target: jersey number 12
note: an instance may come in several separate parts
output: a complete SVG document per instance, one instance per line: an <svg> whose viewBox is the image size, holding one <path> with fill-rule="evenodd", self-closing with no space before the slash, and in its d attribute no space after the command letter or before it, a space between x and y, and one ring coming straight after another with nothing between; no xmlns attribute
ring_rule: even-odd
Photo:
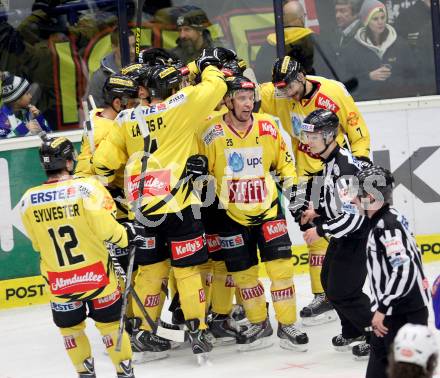
<svg viewBox="0 0 440 378"><path fill-rule="evenodd" d="M83 255L79 255L73 256L71 250L78 246L78 240L75 234L74 228L68 225L58 227L58 234L60 238L64 238L67 234L70 238L70 240L64 242L61 249L58 242L55 230L52 228L48 229L49 234L53 242L55 249L59 265L62 266L66 266L65 261L63 255L63 249L64 251L69 265L77 264L85 260Z"/></svg>

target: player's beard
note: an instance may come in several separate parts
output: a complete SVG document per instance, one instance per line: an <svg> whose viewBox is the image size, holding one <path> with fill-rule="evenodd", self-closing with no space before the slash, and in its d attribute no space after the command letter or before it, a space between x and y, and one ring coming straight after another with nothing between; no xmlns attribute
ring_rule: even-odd
<svg viewBox="0 0 440 378"><path fill-rule="evenodd" d="M181 39L180 42L180 46L186 51L187 55L191 56L193 54L196 52L196 47L194 41L193 41L190 39Z"/></svg>

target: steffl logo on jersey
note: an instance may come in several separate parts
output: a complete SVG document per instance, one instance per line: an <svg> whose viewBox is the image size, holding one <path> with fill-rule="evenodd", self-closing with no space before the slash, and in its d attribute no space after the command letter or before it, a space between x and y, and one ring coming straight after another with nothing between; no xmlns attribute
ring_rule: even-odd
<svg viewBox="0 0 440 378"><path fill-rule="evenodd" d="M261 120L258 122L259 126L259 135L261 136L265 135L269 135L273 137L275 139L277 139L278 133L274 125L269 122L270 121Z"/></svg>
<svg viewBox="0 0 440 378"><path fill-rule="evenodd" d="M268 242L284 235L287 234L287 224L286 220L273 220L275 221L270 221L263 224L262 228L265 241Z"/></svg>
<svg viewBox="0 0 440 378"><path fill-rule="evenodd" d="M198 237L190 240L182 241L172 241L171 244L172 255L175 260L184 258L192 255L203 248L204 244L203 236Z"/></svg>
<svg viewBox="0 0 440 378"><path fill-rule="evenodd" d="M263 203L267 195L267 190L265 180L260 178L256 178L254 179L228 180L227 183L228 186L229 200L230 203Z"/></svg>
<svg viewBox="0 0 440 378"><path fill-rule="evenodd" d="M283 289L271 291L272 301L275 302L287 300L292 299L294 295L294 291L292 286L284 289Z"/></svg>

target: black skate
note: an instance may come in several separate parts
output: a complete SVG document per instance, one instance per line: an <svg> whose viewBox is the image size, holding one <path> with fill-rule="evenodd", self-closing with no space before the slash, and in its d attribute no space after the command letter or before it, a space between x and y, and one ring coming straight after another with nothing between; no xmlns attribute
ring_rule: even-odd
<svg viewBox="0 0 440 378"><path fill-rule="evenodd" d="M369 359L370 351L370 344L364 342L354 346L353 345L352 352L354 359L360 361Z"/></svg>
<svg viewBox="0 0 440 378"><path fill-rule="evenodd" d="M332 338L332 343L334 347L337 351L343 352L352 350L353 346L353 344L357 343L358 344L364 342L365 342L365 336L362 335L358 337L354 338L345 338L340 334Z"/></svg>
<svg viewBox="0 0 440 378"><path fill-rule="evenodd" d="M171 348L169 340L164 339L154 334L150 331L144 330L139 330L132 339L133 361L135 363L141 363L161 359L168 357L168 353L167 351Z"/></svg>
<svg viewBox="0 0 440 378"><path fill-rule="evenodd" d="M312 326L329 322L336 320L338 318L336 312L331 304L326 297L324 293L316 294L310 304L303 308L300 312L300 316L302 319L302 324L305 326Z"/></svg>
<svg viewBox="0 0 440 378"><path fill-rule="evenodd" d="M137 317L133 317L131 318L127 318L125 322L125 329L128 334L129 334L130 338L139 332L139 327L141 326L142 322L143 321L139 318Z"/></svg>
<svg viewBox="0 0 440 378"><path fill-rule="evenodd" d="M273 330L268 317L266 320L262 322L258 323L250 323L249 327L238 335L237 340L238 347L239 351L249 351L261 349L269 347L273 344L273 340L268 338L273 334Z"/></svg>
<svg viewBox="0 0 440 378"><path fill-rule="evenodd" d="M188 329L187 334L188 339L191 344L192 350L196 356L199 365L205 365L208 361L208 353L213 349L212 341L212 337L208 336L207 330L199 330L200 321L197 319L192 319L185 322Z"/></svg>
<svg viewBox="0 0 440 378"><path fill-rule="evenodd" d="M211 319L209 323L209 329L215 339L215 345L226 345L235 344L237 337L237 333L236 329L230 326L230 319L229 315L218 314L216 313L212 313Z"/></svg>
<svg viewBox="0 0 440 378"><path fill-rule="evenodd" d="M182 327L185 323L185 318L182 310L181 307L176 307L172 312L172 323L176 325L182 325Z"/></svg>
<svg viewBox="0 0 440 378"><path fill-rule="evenodd" d="M170 339L175 336L175 334L171 335L172 334L168 335L162 332L164 331L159 329L158 328L157 333L159 336L159 330L160 332L161 330L160 335L162 338L169 339L170 343L171 349L176 349L181 347L185 342L184 337L185 339L185 332L181 326L174 324L166 322L160 319L159 322L160 327L161 327L166 331L171 331L172 333L177 332L182 333L182 341L180 342L172 340Z"/></svg>
<svg viewBox="0 0 440 378"><path fill-rule="evenodd" d="M135 378L132 366L130 360L125 360L127 361L122 361L119 365L122 371L122 372L117 373L117 378Z"/></svg>
<svg viewBox="0 0 440 378"><path fill-rule="evenodd" d="M94 360L93 358L89 358L83 361L83 365L85 370L82 372L78 373L78 377L81 378L96 378L94 366Z"/></svg>
<svg viewBox="0 0 440 378"><path fill-rule="evenodd" d="M277 335L280 339L280 347L284 349L293 350L304 352L308 350L308 344L309 340L307 334L298 329L294 324L288 325L284 325L280 323L278 325Z"/></svg>

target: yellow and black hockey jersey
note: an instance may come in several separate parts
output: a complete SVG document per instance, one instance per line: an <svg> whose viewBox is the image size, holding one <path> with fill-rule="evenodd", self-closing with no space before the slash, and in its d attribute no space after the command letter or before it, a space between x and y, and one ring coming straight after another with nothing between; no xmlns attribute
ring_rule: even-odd
<svg viewBox="0 0 440 378"><path fill-rule="evenodd" d="M280 210L276 184L271 172L275 173L284 188L288 188L297 183L296 172L289 152L273 117L266 114L253 113L253 124L245 133L241 134L225 122L222 116L212 119L209 126L200 132L199 141L201 153L207 156L210 174L216 178L216 192L222 205L233 220L244 225L256 225L275 218Z"/></svg>
<svg viewBox="0 0 440 378"><path fill-rule="evenodd" d="M345 88L342 83L321 77L307 75L307 80L315 84L319 88L310 99L303 99L299 103L295 100L278 95L273 83L264 83L261 87L261 94L262 100L261 111L275 116L279 118L284 128L292 138L292 143L298 176L310 176L322 170L322 163L318 156L311 153L309 147L300 142L299 136L303 119L314 110L318 108L329 109L338 115L341 127L337 140L339 145L344 146L344 134L346 134L349 141L351 150L354 156L370 157L370 134L362 115L351 96Z"/></svg>
<svg viewBox="0 0 440 378"><path fill-rule="evenodd" d="M139 197L139 176L141 168L141 158L144 152L144 141L138 121L145 123L149 130L149 134L147 138L148 161L144 186L142 204L142 212L146 215L170 213L178 212L190 205L199 202L193 194L185 172L186 162L189 156L198 153L196 134L197 129L213 111L223 97L226 91L226 86L222 73L215 67L210 66L204 69L201 83L195 86L186 87L164 101L151 106L127 110L120 113L117 119L112 131L96 150L93 159L93 167L96 174L107 176L111 182L115 171L125 164L126 192L127 197L131 202ZM142 110L140 115L137 110Z"/></svg>
<svg viewBox="0 0 440 378"><path fill-rule="evenodd" d="M51 182L29 189L22 198L20 204L22 220L34 248L41 256L40 263L41 273L48 284L51 297L54 302L62 302L84 300L110 295L117 290L117 283L111 265L111 261L104 242L111 242L123 248L127 246L127 235L124 227L115 220L116 207L114 202L107 190L97 181L92 178L72 178L64 180Z"/></svg>

